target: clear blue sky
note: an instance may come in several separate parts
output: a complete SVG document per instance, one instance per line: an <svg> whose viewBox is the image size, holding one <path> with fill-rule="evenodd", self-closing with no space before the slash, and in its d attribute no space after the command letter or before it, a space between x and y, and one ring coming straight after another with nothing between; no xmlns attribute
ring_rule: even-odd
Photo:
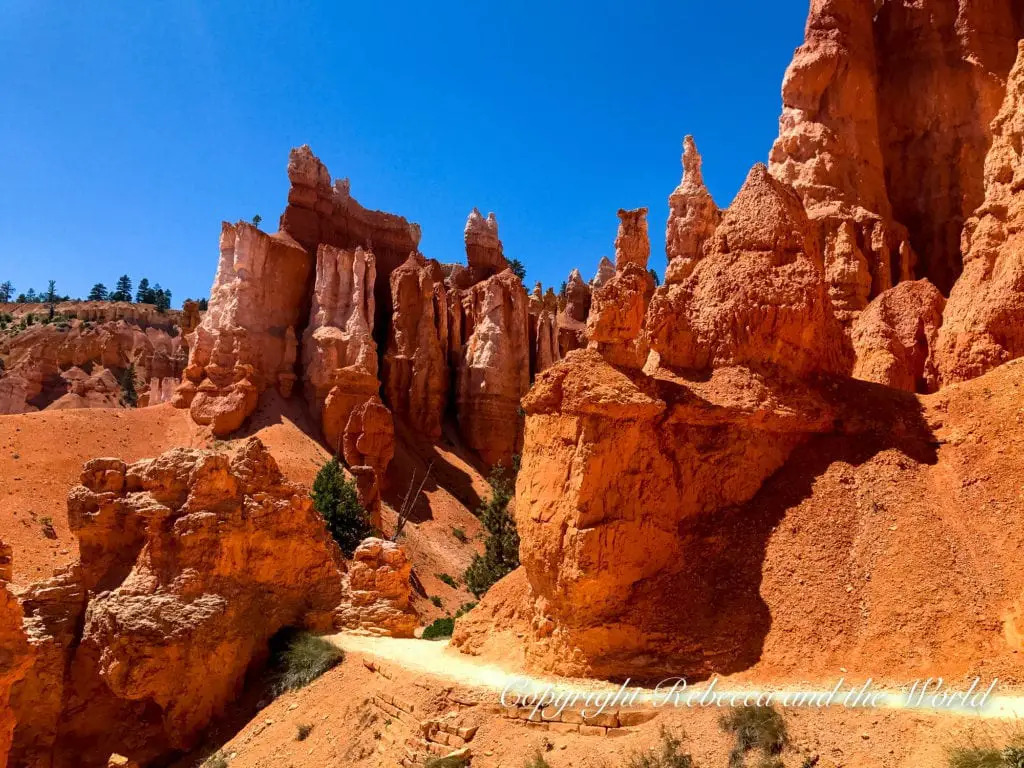
<svg viewBox="0 0 1024 768"><path fill-rule="evenodd" d="M681 138L693 132L704 157L705 179L720 206L729 203L752 164L765 159L777 129L782 74L802 36L807 0L711 2L528 2L432 3L149 0L140 3L3 0L0 10L0 279L13 281L20 292L55 278L60 292L83 296L95 281L111 285L122 272L172 288L176 306L187 296L207 295L215 269L220 221L262 215L265 229L273 231L286 200L288 149L308 142L335 176L350 176L354 195L365 205L401 214L423 226L422 252L441 261L463 260L462 228L471 206L497 213L506 254L527 264L529 285L538 279L556 288L574 265L589 279L601 254L612 255L619 207L649 206L653 266L663 272L666 198L679 180Z"/></svg>

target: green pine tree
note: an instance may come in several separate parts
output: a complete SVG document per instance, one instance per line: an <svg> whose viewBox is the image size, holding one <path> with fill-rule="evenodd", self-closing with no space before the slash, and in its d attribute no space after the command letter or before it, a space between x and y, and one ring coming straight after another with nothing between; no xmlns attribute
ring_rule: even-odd
<svg viewBox="0 0 1024 768"><path fill-rule="evenodd" d="M92 288L87 297L89 301L106 301L109 295L106 286L101 283L97 283Z"/></svg>
<svg viewBox="0 0 1024 768"><path fill-rule="evenodd" d="M507 507L514 494L513 482L506 477L503 467L496 466L488 478L491 488L491 494L478 511L478 515L488 533L483 556L477 554L464 575L464 580L468 588L478 597L484 594L492 585L519 566L519 538L514 519Z"/></svg>
<svg viewBox="0 0 1024 768"><path fill-rule="evenodd" d="M138 397L136 381L136 370L134 362L131 362L121 375L120 382L122 393L121 400L123 405L134 408L138 403Z"/></svg>
<svg viewBox="0 0 1024 768"><path fill-rule="evenodd" d="M346 480L341 466L336 458L331 458L322 467L318 473L313 484L311 496L315 508L323 518L330 533L347 557L351 557L362 540L374 535L366 510L359 504L354 481Z"/></svg>

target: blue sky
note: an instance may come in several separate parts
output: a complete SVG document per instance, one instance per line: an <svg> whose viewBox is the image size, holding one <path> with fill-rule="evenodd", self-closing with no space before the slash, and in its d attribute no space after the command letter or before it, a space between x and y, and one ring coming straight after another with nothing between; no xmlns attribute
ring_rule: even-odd
<svg viewBox="0 0 1024 768"><path fill-rule="evenodd" d="M693 132L703 156L706 181L719 206L730 202L752 164L765 159L777 129L782 74L802 36L807 0L711 2L418 3L149 0L141 3L4 0L0 10L0 279L40 290L52 276L61 292L83 296L95 281L111 285L122 272L172 288L175 306L186 296L208 295L216 264L220 221L263 215L265 229L274 231L287 194L286 162L290 147L308 142L335 176L348 176L360 203L404 215L423 226L422 251L441 261L464 260L462 229L471 206L497 213L506 254L525 262L530 286L536 279L557 287L574 265L589 279L601 255L612 255L619 207L649 206L653 266L663 272L667 196L679 181L681 138Z"/></svg>

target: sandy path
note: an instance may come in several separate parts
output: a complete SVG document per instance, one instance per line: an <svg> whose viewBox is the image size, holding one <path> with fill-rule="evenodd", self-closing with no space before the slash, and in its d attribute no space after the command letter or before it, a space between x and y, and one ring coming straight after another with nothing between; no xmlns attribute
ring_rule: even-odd
<svg viewBox="0 0 1024 768"><path fill-rule="evenodd" d="M448 649L448 642L366 636L342 633L327 638L344 650L369 656L398 665L409 672L428 675L462 685L491 691L499 697L505 692L505 705L514 705L515 695L528 693L561 697L576 695L582 704L589 697L619 691L621 686L600 681L565 679L521 674ZM986 719L1018 720L1024 717L1024 695L1000 694L997 689L985 699L985 706L981 709L953 704L940 705L926 700L909 705L906 691L879 688L870 690L870 705L882 709L917 710L961 716L975 716ZM731 706L771 694L776 702L792 702L824 699L830 690L744 685L718 680L689 686L672 700L681 708L691 699L699 703L703 694L708 702L720 701L722 706ZM641 690L632 702L639 706L664 706L668 699L665 694L649 688ZM851 686L846 685L838 696L833 696L831 706L838 708ZM985 681L979 692L983 693L993 681Z"/></svg>

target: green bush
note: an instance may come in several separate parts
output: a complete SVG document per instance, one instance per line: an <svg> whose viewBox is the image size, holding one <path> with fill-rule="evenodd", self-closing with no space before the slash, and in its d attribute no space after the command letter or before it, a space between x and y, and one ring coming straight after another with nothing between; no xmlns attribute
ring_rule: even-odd
<svg viewBox="0 0 1024 768"><path fill-rule="evenodd" d="M468 539L463 529L459 528L452 528L452 534L456 539L462 543L466 543Z"/></svg>
<svg viewBox="0 0 1024 768"><path fill-rule="evenodd" d="M484 556L476 555L463 577L468 588L478 597L482 596L492 585L519 566L519 538L514 519L507 507L513 496L513 484L506 478L503 468L498 466L490 474L491 495L477 513L488 533Z"/></svg>
<svg viewBox="0 0 1024 768"><path fill-rule="evenodd" d="M443 604L441 598L435 595L430 598L433 605L438 608L441 608Z"/></svg>
<svg viewBox="0 0 1024 768"><path fill-rule="evenodd" d="M444 573L435 574L438 579L447 585L453 588L453 589L457 589L458 587L457 583L453 577L448 574Z"/></svg>
<svg viewBox="0 0 1024 768"><path fill-rule="evenodd" d="M966 746L949 749L948 764L949 768L1006 768L1001 752L993 747Z"/></svg>
<svg viewBox="0 0 1024 768"><path fill-rule="evenodd" d="M202 768L228 768L228 762L222 752L218 751L213 754L202 763Z"/></svg>
<svg viewBox="0 0 1024 768"><path fill-rule="evenodd" d="M295 741L304 741L310 734L314 727L313 724L298 724L296 727L296 734Z"/></svg>
<svg viewBox="0 0 1024 768"><path fill-rule="evenodd" d="M273 665L276 670L274 685L275 693L279 694L289 690L296 690L304 687L344 660L344 651L321 637L305 632L299 632L284 637L283 650L278 653Z"/></svg>
<svg viewBox="0 0 1024 768"><path fill-rule="evenodd" d="M473 602L462 604L453 617L457 619L464 615L476 607L477 603Z"/></svg>
<svg viewBox="0 0 1024 768"><path fill-rule="evenodd" d="M436 620L431 624L425 628L422 634L422 639L431 640L449 638L453 633L454 629L455 619L451 617L444 617Z"/></svg>
<svg viewBox="0 0 1024 768"><path fill-rule="evenodd" d="M781 714L772 707L753 707L735 707L720 717L719 724L723 730L734 735L735 745L730 755L730 766L743 766L746 752L758 749L766 759L781 752L788 742L788 735L785 722ZM773 766L773 761L764 759L765 766Z"/></svg>
<svg viewBox="0 0 1024 768"><path fill-rule="evenodd" d="M314 506L323 518L330 533L347 557L351 557L361 541L375 534L371 526L367 512L359 503L354 481L346 480L342 468L336 458L332 458L322 466L315 479L311 495Z"/></svg>
<svg viewBox="0 0 1024 768"><path fill-rule="evenodd" d="M424 763L424 768L465 768L470 765L469 757L453 756L442 757L430 758Z"/></svg>
<svg viewBox="0 0 1024 768"><path fill-rule="evenodd" d="M627 768L695 768L696 764L690 754L682 752L683 741L685 736L675 736L667 729L663 727L661 731L659 748L646 751L634 752L626 761Z"/></svg>

